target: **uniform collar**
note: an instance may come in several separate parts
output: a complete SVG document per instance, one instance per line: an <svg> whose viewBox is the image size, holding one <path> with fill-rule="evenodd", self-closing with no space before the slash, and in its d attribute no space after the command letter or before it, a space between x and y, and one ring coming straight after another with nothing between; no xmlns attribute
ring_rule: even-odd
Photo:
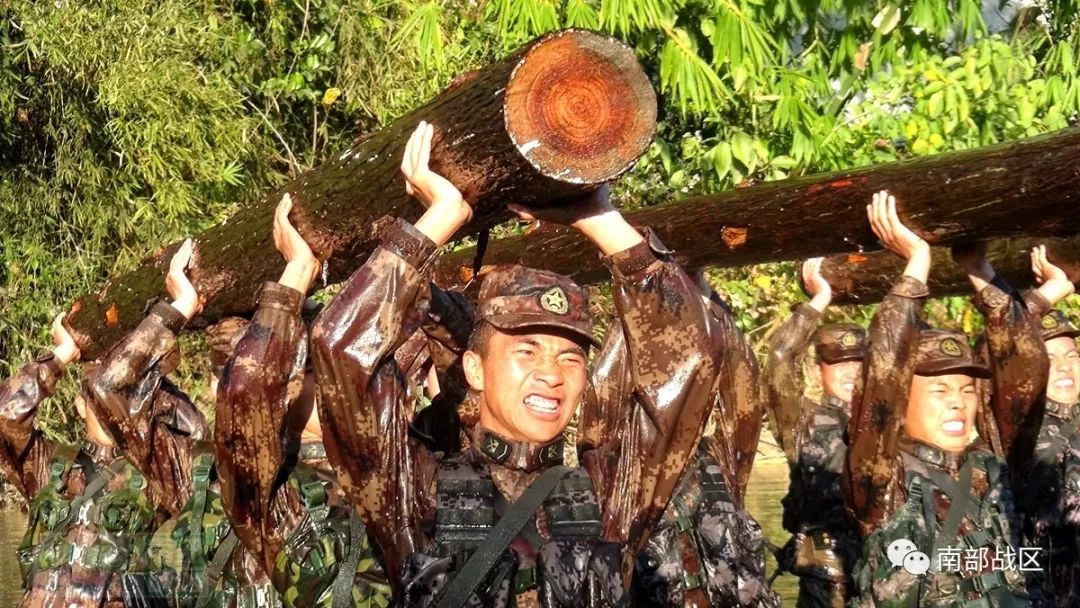
<svg viewBox="0 0 1080 608"><path fill-rule="evenodd" d="M320 442L308 442L301 444L299 455L300 460L304 462L318 461L326 459L326 451L324 443Z"/></svg>
<svg viewBox="0 0 1080 608"><path fill-rule="evenodd" d="M117 446L107 447L87 439L82 444L82 451L96 464L102 464L110 462L116 458L119 454Z"/></svg>
<svg viewBox="0 0 1080 608"><path fill-rule="evenodd" d="M1080 403L1069 405L1062 404L1048 398L1046 401L1046 413L1062 420L1069 421L1076 417L1080 416Z"/></svg>
<svg viewBox="0 0 1080 608"><path fill-rule="evenodd" d="M514 469L530 472L562 463L564 441L561 436L547 443L539 444L515 441L504 437L477 425L473 438L476 449L485 457L492 462Z"/></svg>
<svg viewBox="0 0 1080 608"><path fill-rule="evenodd" d="M916 458L926 463L951 472L958 471L966 459L967 450L956 452L946 451L907 437L901 437L899 444L900 449L910 454Z"/></svg>

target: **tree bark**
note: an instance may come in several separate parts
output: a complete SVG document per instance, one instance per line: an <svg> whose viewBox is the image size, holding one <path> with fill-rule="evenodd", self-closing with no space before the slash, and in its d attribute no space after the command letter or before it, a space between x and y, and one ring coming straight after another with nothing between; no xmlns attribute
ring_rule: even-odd
<svg viewBox="0 0 1080 608"><path fill-rule="evenodd" d="M273 244L271 232L273 210L284 192L290 193L296 206L291 218L320 260L328 262L327 281L339 282L375 248L380 216L393 216L416 220L423 208L405 192L398 165L408 136L422 118L436 126L430 166L457 185L476 212L470 230L487 228L509 217L504 203L549 204L584 194L629 169L650 143L655 131L656 95L631 50L613 38L580 30L566 30L536 39L503 61L460 77L433 101L363 139L335 159L304 174L260 202L248 206L224 222L195 237L198 252L189 276L207 303L200 322L251 311L256 291L264 281L276 280L284 264ZM110 281L100 293L78 299L67 320L86 357L96 357L141 321L148 301L164 294L164 273L179 242L159 250L134 271Z"/></svg>
<svg viewBox="0 0 1080 608"><path fill-rule="evenodd" d="M866 304L878 302L886 295L903 272L904 261L888 252L840 254L828 257L823 264L822 272L833 288L833 304ZM1080 236L1065 238L1041 238L1029 237L997 240L989 244L987 256L997 272L1007 279L1009 283L1018 289L1032 287L1035 283L1030 262L1030 251L1035 245L1045 244L1050 261L1062 268L1073 283L1080 282ZM932 251L933 260L928 285L933 296L941 296L971 293L972 287L966 276L953 261L948 248L935 247Z"/></svg>
<svg viewBox="0 0 1080 608"><path fill-rule="evenodd" d="M636 225L651 227L684 265L691 269L716 266L729 267L857 251L880 250L867 221L865 209L873 193L886 188L896 195L901 219L932 244L1018 235L1066 236L1080 231L1076 218L1080 189L1080 129L1067 129L1056 133L1016 142L903 162L762 184L628 213L627 218ZM527 234L491 242L484 259L486 265L526 262L574 277L584 283L607 280L594 248L568 228L546 225ZM446 285L459 284L471 278L472 249L445 256L437 264L437 280Z"/></svg>

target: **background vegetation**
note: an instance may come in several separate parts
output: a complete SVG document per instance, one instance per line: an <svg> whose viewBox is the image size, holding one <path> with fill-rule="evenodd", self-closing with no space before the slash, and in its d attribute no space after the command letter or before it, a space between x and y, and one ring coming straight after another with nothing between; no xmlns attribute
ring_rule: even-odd
<svg viewBox="0 0 1080 608"><path fill-rule="evenodd" d="M615 192L621 206L638 207L751 183L974 147L1059 129L1075 122L1080 111L1076 1L925 0L278 0L76 1L0 0L0 358L0 372L7 374L48 344L47 327L53 314L160 245L204 229L253 199L436 94L456 75L488 63L542 32L573 25L609 32L633 46L660 94L660 138ZM711 278L737 309L743 328L761 338L801 299L791 263L716 272ZM974 331L981 322L962 297L931 302L934 322ZM68 392L49 404L39 420L50 434L71 435ZM184 363L192 392L204 399L197 355ZM834 316L866 320L871 308L833 310ZM185 339L190 353L199 353L196 335Z"/></svg>

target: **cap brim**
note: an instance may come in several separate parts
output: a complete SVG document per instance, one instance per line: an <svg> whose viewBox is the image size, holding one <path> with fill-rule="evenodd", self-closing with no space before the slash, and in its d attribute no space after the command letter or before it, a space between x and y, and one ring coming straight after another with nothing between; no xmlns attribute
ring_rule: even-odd
<svg viewBox="0 0 1080 608"><path fill-rule="evenodd" d="M866 352L862 349L853 349L849 350L844 350L839 352L827 353L820 349L820 358L823 363L832 364L850 361L864 361Z"/></svg>
<svg viewBox="0 0 1080 608"><path fill-rule="evenodd" d="M1080 329L1074 329L1065 327L1053 332L1045 333L1043 337L1044 342L1061 337L1067 337L1075 339L1080 336Z"/></svg>
<svg viewBox="0 0 1080 608"><path fill-rule="evenodd" d="M511 314L483 316L483 319L495 327L502 330L513 330L531 328L554 328L566 330L585 339L593 346L599 348L601 344L592 333L572 323L559 321L545 315Z"/></svg>
<svg viewBox="0 0 1080 608"><path fill-rule="evenodd" d="M988 367L970 360L963 359L959 359L954 361L944 360L939 360L918 365L915 370L915 374L926 376L936 376L950 374L961 374L968 375L975 378L987 379L991 377L991 372Z"/></svg>

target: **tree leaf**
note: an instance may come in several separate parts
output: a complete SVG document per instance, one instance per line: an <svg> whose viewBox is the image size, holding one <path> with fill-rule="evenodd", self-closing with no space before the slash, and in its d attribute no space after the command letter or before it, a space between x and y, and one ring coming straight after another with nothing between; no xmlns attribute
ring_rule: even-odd
<svg viewBox="0 0 1080 608"><path fill-rule="evenodd" d="M888 35L899 24L901 17L901 12L898 6L890 4L884 7L876 14L871 23L876 29L879 35L884 36Z"/></svg>

